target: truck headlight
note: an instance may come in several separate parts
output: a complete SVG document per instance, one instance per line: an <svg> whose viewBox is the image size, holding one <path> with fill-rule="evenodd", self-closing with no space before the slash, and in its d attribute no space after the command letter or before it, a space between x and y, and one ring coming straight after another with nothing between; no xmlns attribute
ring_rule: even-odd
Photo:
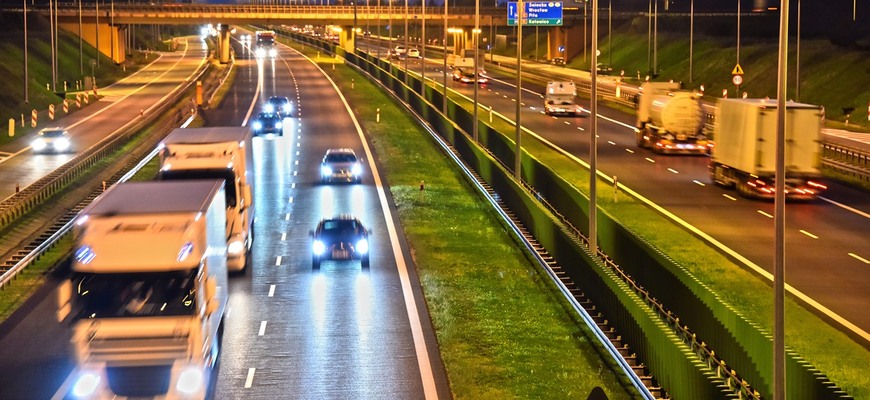
<svg viewBox="0 0 870 400"><path fill-rule="evenodd" d="M319 256L319 255L323 254L325 250L325 246L323 242L319 240L315 240L313 244L313 248L312 249L314 254Z"/></svg>
<svg viewBox="0 0 870 400"><path fill-rule="evenodd" d="M34 140L31 144L31 146L35 151L39 151L44 150L47 146L47 144L44 139L39 138Z"/></svg>
<svg viewBox="0 0 870 400"><path fill-rule="evenodd" d="M351 169L352 173L355 176L357 176L361 175L362 172L362 168L360 164L354 164Z"/></svg>
<svg viewBox="0 0 870 400"><path fill-rule="evenodd" d="M356 251L361 254L365 254L367 253L369 248L368 244L367 239L363 238L357 242Z"/></svg>
<svg viewBox="0 0 870 400"><path fill-rule="evenodd" d="M333 174L332 168L328 166L324 165L322 166L321 167L321 175L325 176L329 176Z"/></svg>
<svg viewBox="0 0 870 400"><path fill-rule="evenodd" d="M237 255L241 253L244 249L244 242L241 240L235 240L231 242L230 242L227 249L229 255Z"/></svg>
<svg viewBox="0 0 870 400"><path fill-rule="evenodd" d="M189 367L180 374L176 387L178 391L188 395L194 394L201 390L203 383L203 373L201 369L197 367Z"/></svg>
<svg viewBox="0 0 870 400"><path fill-rule="evenodd" d="M255 121L252 126L254 130L261 130L262 128L262 123L258 121Z"/></svg>
<svg viewBox="0 0 870 400"><path fill-rule="evenodd" d="M81 372L72 389L72 394L77 398L84 398L92 396L96 391L99 386L102 377L97 373L90 371L85 372Z"/></svg>
<svg viewBox="0 0 870 400"><path fill-rule="evenodd" d="M270 103L266 103L264 106L264 112L270 113L274 112L274 105Z"/></svg>

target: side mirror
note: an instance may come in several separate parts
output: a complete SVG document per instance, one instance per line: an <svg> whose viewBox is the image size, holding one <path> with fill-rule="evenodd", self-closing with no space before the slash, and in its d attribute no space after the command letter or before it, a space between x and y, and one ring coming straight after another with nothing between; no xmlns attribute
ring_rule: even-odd
<svg viewBox="0 0 870 400"><path fill-rule="evenodd" d="M214 298L217 291L217 283L215 277L207 277L205 287L206 309L206 313L210 315L217 311L218 301Z"/></svg>
<svg viewBox="0 0 870 400"><path fill-rule="evenodd" d="M72 292L73 288L71 280L66 280L57 288L57 294L58 308L56 312L57 322L63 322L70 313L72 308Z"/></svg>

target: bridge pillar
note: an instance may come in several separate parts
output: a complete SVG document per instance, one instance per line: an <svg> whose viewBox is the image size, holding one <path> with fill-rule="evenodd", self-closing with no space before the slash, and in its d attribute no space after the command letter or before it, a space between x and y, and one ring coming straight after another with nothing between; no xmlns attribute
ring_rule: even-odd
<svg viewBox="0 0 870 400"><path fill-rule="evenodd" d="M218 59L221 64L225 64L229 63L230 59L230 54L231 48L230 39L229 24L220 24L219 38L218 47Z"/></svg>
<svg viewBox="0 0 870 400"><path fill-rule="evenodd" d="M547 59L551 60L556 57L564 57L566 62L581 53L582 53L584 45L583 40L583 25L570 26L553 27L548 30L548 44ZM560 46L564 46L564 52L559 52Z"/></svg>
<svg viewBox="0 0 870 400"><path fill-rule="evenodd" d="M107 23L102 23L98 25L94 23L82 23L82 39L95 48L103 55L109 58L116 64L120 64L126 61L126 56L127 50L124 38L126 34L127 25L111 25ZM60 28L76 36L78 35L79 29L78 21L74 23L58 23ZM99 36L99 42L96 41Z"/></svg>
<svg viewBox="0 0 870 400"><path fill-rule="evenodd" d="M349 53L353 54L354 50L355 42L355 34L353 26L342 26L339 35L339 46Z"/></svg>

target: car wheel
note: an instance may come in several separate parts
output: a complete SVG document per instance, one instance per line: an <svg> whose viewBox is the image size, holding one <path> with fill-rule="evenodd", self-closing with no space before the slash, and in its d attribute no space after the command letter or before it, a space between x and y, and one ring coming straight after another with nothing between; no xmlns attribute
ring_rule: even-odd
<svg viewBox="0 0 870 400"><path fill-rule="evenodd" d="M316 270L321 268L320 267L321 261L318 257L314 257L312 260L312 268Z"/></svg>

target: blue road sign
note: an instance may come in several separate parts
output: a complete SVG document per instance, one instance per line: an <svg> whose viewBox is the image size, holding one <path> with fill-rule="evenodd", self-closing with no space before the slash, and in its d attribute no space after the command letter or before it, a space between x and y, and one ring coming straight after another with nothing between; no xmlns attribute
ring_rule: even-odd
<svg viewBox="0 0 870 400"><path fill-rule="evenodd" d="M551 2L545 2L541 1L537 2L524 2L524 12L525 16L523 26L559 26L563 25L563 2L559 1ZM508 25L517 25L517 2L508 2Z"/></svg>

